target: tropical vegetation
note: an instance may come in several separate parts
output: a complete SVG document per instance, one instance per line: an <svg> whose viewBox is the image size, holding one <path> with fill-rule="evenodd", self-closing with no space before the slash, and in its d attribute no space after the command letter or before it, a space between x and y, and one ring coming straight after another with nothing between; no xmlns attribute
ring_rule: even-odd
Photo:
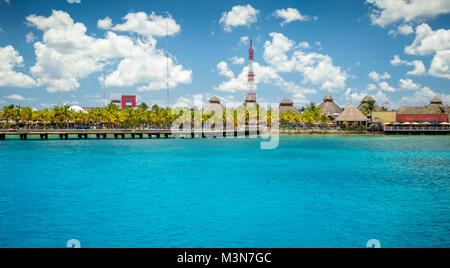
<svg viewBox="0 0 450 268"><path fill-rule="evenodd" d="M213 113L209 114L203 114L201 110L193 109L177 109L165 108L155 105L150 108L146 103L142 103L137 109L130 108L122 110L114 104L110 104L104 108L93 108L86 111L82 110L78 111L72 109L68 106L56 106L39 110L26 107L11 105L3 107L0 111L0 127L4 129L8 128L49 129L81 128L98 129L104 129L125 128L129 129L140 128L152 128L165 129L169 128L176 122L181 123L179 128L190 128L209 127L214 128L218 122L223 122L224 126L231 127L235 127L252 124L256 122L263 124L272 125L272 121L279 121L272 118L273 110L266 110L258 106L254 109L250 109L244 105L233 109L224 110L222 114L218 115ZM298 124L311 125L327 123L332 121L318 109L313 102L308 107L302 108L303 112L299 116L290 111L279 116L280 125L294 125Z"/></svg>

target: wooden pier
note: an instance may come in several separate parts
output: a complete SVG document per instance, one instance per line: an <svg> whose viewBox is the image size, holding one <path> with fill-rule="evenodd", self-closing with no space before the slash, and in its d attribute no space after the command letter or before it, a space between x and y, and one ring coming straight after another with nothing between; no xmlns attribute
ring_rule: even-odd
<svg viewBox="0 0 450 268"><path fill-rule="evenodd" d="M103 139L113 138L116 139L171 139L175 138L178 139L182 138L185 139L231 137L241 137L255 135L259 135L261 131L237 130L231 131L201 130L185 130L175 131L163 129L157 130L107 130L103 129L93 130L69 130L0 130L0 140L3 141L7 139L7 137L17 137L21 140L27 140L31 139L36 140L49 140L49 137L53 137L53 139L67 140L71 139L86 140L90 138Z"/></svg>
<svg viewBox="0 0 450 268"><path fill-rule="evenodd" d="M409 135L449 135L450 133L450 128L446 127L404 127L398 126L400 127L385 127L384 130L385 134L392 135L392 134Z"/></svg>

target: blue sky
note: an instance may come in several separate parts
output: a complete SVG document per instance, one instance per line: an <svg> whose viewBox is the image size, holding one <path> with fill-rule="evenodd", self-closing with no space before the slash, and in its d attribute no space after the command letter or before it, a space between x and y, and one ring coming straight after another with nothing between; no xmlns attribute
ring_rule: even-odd
<svg viewBox="0 0 450 268"><path fill-rule="evenodd" d="M102 74L104 69L106 77L107 93L137 94L140 100L152 104L166 105L165 79L167 64L164 57L166 27L169 26L169 39L171 86L171 104L190 105L196 96L203 95L203 102L215 94L228 106L235 106L243 101L246 87L245 78L249 44L248 39L254 39L256 79L258 84L258 102L263 103L278 103L285 97L291 98L299 107L312 101L318 103L329 92L341 106L356 104L366 95L371 94L383 106L387 101L392 109L404 105L426 105L435 94L450 104L450 3L444 0L368 0L238 1L171 0L161 1L135 0L79 0L47 0L43 1L21 0L0 0L0 106L11 104L40 108L62 103L85 107L102 106L103 90Z"/></svg>

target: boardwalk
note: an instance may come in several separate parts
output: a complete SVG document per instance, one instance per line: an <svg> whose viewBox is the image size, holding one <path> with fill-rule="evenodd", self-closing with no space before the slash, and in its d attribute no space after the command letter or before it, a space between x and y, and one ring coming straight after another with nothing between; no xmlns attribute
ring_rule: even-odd
<svg viewBox="0 0 450 268"><path fill-rule="evenodd" d="M163 138L167 139L172 138L205 138L228 137L233 137L255 135L259 135L260 131L252 131L246 130L239 131L235 130L229 131L201 130L187 130L173 131L165 129L143 130L110 130L101 129L97 130L0 130L0 140L6 140L8 136L13 137L18 137L22 140L27 140L31 138L35 139L48 140L50 136L54 138L56 137L62 140L69 140L70 138L85 139L93 138L102 139L112 138L119 139L124 139L128 138L135 139L142 139L146 138L151 139L159 139Z"/></svg>
<svg viewBox="0 0 450 268"><path fill-rule="evenodd" d="M413 134L418 135L422 134L433 135L446 135L450 134L450 128L446 127L385 127L383 131L387 134Z"/></svg>

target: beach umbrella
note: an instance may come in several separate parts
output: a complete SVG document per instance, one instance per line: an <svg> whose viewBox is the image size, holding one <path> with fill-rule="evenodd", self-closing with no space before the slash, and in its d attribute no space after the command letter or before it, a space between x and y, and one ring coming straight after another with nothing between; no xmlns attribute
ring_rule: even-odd
<svg viewBox="0 0 450 268"><path fill-rule="evenodd" d="M446 126L450 125L450 123L446 122L442 122L444 123L441 123L441 125L446 125Z"/></svg>
<svg viewBox="0 0 450 268"><path fill-rule="evenodd" d="M422 125L431 125L431 123L429 122L426 122L422 123Z"/></svg>
<svg viewBox="0 0 450 268"><path fill-rule="evenodd" d="M411 123L410 122L406 122L401 125L411 125Z"/></svg>
<svg viewBox="0 0 450 268"><path fill-rule="evenodd" d="M415 123L412 123L412 125L419 125L421 124L417 122L413 122Z"/></svg>
<svg viewBox="0 0 450 268"><path fill-rule="evenodd" d="M383 124L385 125L391 125L393 123L388 122L386 123Z"/></svg>
<svg viewBox="0 0 450 268"><path fill-rule="evenodd" d="M433 125L440 125L440 122L434 122Z"/></svg>
<svg viewBox="0 0 450 268"><path fill-rule="evenodd" d="M396 123L393 123L393 125L400 125L402 124L398 122L394 122Z"/></svg>

